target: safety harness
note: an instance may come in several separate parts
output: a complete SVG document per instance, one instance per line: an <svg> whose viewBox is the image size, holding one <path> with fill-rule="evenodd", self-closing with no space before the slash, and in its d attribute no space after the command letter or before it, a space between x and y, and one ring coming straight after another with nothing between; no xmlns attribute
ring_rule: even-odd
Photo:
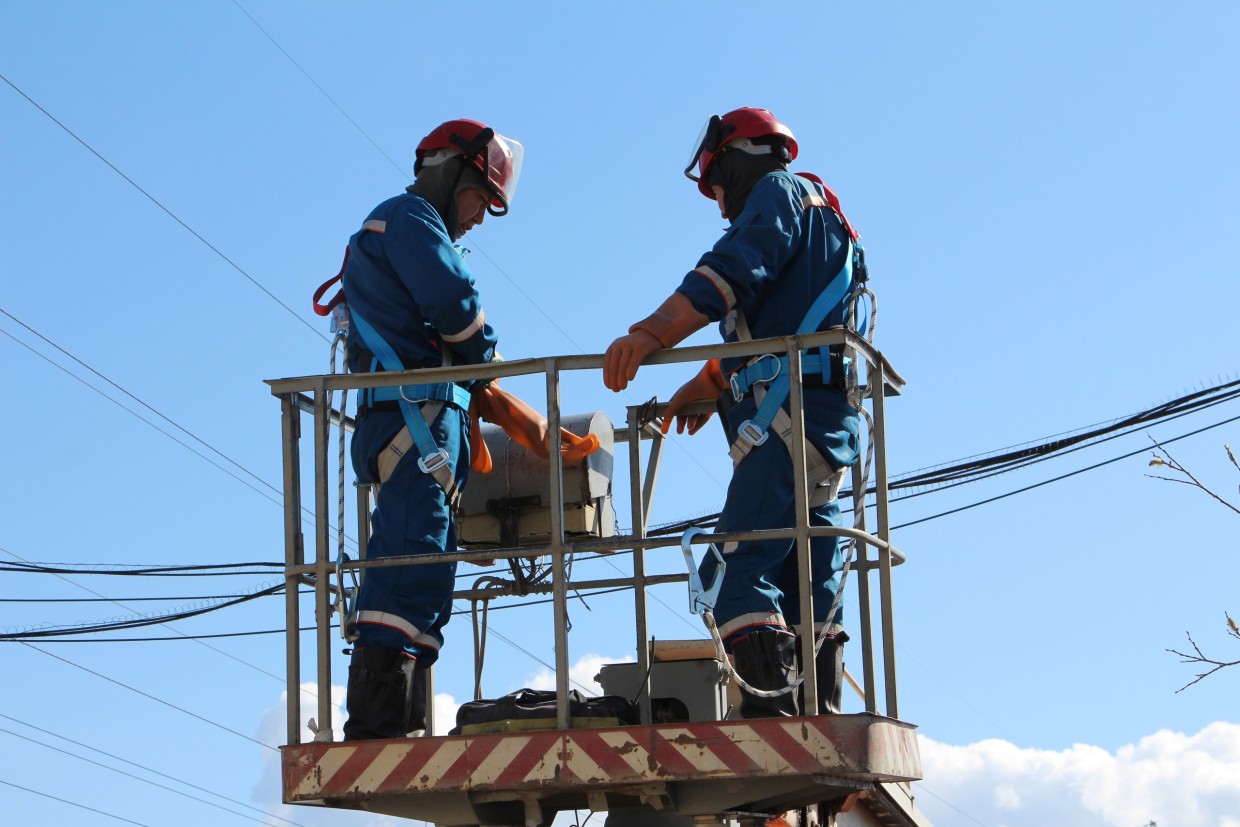
<svg viewBox="0 0 1240 827"><path fill-rule="evenodd" d="M455 511L462 494L456 483L448 452L436 443L430 428L445 404L451 403L464 410L469 410L470 391L457 383L443 382L370 389L363 404L396 402L406 424L381 452L377 461L380 485L388 479L399 461L414 446L419 456L417 463L420 470L432 476L444 491L449 507ZM369 352L369 371L399 372L407 369L389 343L353 308L348 308L348 316ZM314 308L319 315L338 317L347 303L343 278L351 251L347 248L340 272L320 286L313 296ZM386 221L373 219L363 223L362 231L383 234L386 228ZM339 281L341 288L325 306L319 302L330 286ZM443 348L443 367L451 364L450 351Z"/></svg>
<svg viewBox="0 0 1240 827"><path fill-rule="evenodd" d="M738 402L752 390L757 408L755 414L738 425L738 434L729 451L735 465L739 465L752 449L765 443L772 429L792 452L792 420L783 405L789 394L789 356L766 353L754 357L728 376L733 399ZM802 202L807 211L812 208L830 208L847 232L849 246L843 266L813 302L796 330L797 335L816 332L823 321L852 292L854 283L863 284L869 279L858 235L844 216L837 197L820 179L809 173L796 173L821 187L823 194L804 195ZM802 351L802 374L820 378L825 387L846 393L856 381L853 359L837 348ZM810 506L822 505L836 497L842 478L842 469L835 471L812 443L806 442L807 477L811 491ZM745 314L738 304L733 310L725 326L735 332L738 341L747 342L753 339Z"/></svg>

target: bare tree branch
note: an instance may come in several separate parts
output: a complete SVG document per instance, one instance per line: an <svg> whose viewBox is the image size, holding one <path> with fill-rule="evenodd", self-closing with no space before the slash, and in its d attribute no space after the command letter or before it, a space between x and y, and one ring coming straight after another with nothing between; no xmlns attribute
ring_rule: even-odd
<svg viewBox="0 0 1240 827"><path fill-rule="evenodd" d="M1175 459L1166 448L1150 437L1155 446L1149 466L1169 469L1188 478L1182 479L1152 474L1145 474L1149 478L1188 485L1198 488L1234 512L1240 515L1240 508L1224 499L1202 483ZM1196 678L1178 689L1176 693L1181 692L1224 668L1240 665L1240 660L1222 661L1207 657L1193 639L1191 633L1185 632L1193 649L1192 654L1173 649L1165 650L1180 657L1182 663L1186 663L1213 667L1197 674ZM1225 612L1228 635L1240 641L1240 627L1230 615ZM1233 466L1240 471L1240 465L1230 446L1224 442L1224 449Z"/></svg>
<svg viewBox="0 0 1240 827"><path fill-rule="evenodd" d="M1240 664L1240 660L1227 662L1215 660L1208 657L1203 653L1198 645L1193 639L1190 633L1186 632L1188 639L1194 650L1194 654L1190 654L1173 649L1165 650L1180 657L1182 663L1209 665L1214 667L1198 674L1196 678L1177 690L1177 694L1223 668ZM1236 632L1236 624L1230 615L1226 615L1229 627L1229 634L1240 639L1240 632Z"/></svg>
<svg viewBox="0 0 1240 827"><path fill-rule="evenodd" d="M1166 467L1187 477L1189 481L1158 477L1161 479L1193 485L1237 514L1240 514L1240 508L1227 501L1198 480L1191 472L1176 461L1169 451L1150 436L1151 441L1155 444L1154 459L1149 462L1151 466ZM1236 464L1236 460L1229 447L1225 444L1224 446L1233 463ZM1240 471L1240 465L1236 466Z"/></svg>

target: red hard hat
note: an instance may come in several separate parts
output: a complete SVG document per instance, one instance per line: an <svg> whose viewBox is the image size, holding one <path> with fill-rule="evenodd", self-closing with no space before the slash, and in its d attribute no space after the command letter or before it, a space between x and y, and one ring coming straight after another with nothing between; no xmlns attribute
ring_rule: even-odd
<svg viewBox="0 0 1240 827"><path fill-rule="evenodd" d="M729 144L741 139L780 138L789 155L789 160L796 159L798 152L797 142L791 130L766 109L742 107L721 116L710 116L694 145L692 158L685 169L685 175L698 183L699 191L708 198L714 199L714 195L707 184L710 168L719 151ZM755 145L746 141L743 150L750 152L771 150L756 150ZM696 165L697 173L693 171Z"/></svg>
<svg viewBox="0 0 1240 827"><path fill-rule="evenodd" d="M454 119L446 122L437 127L417 145L414 169L416 175L428 159L440 150L448 150L461 154L487 177L493 199L487 210L494 215L502 215L507 212L519 179L524 149L519 142L501 135L479 121L468 119ZM441 157L431 163L440 163L448 155L441 153Z"/></svg>

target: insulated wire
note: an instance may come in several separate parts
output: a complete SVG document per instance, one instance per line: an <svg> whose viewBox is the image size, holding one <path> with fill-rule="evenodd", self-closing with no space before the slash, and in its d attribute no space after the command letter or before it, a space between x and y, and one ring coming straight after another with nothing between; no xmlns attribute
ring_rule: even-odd
<svg viewBox="0 0 1240 827"><path fill-rule="evenodd" d="M91 385L62 366L56 363L7 331L0 330L0 334L3 334L60 370L153 428L231 477L277 505L282 505L279 500L274 499L270 494L261 490L167 431L152 421Z"/></svg>
<svg viewBox="0 0 1240 827"><path fill-rule="evenodd" d="M280 497L284 492L213 446L67 350L1 307L0 312L77 363L113 386L237 468L244 472ZM256 487L143 416L110 396L6 331L0 329L1 333L82 384L239 482L282 508L284 503ZM310 526L314 514L303 504L303 523ZM352 538L347 538L356 548L356 541Z"/></svg>
<svg viewBox="0 0 1240 827"><path fill-rule="evenodd" d="M278 753L278 748L258 740L203 716L199 715L149 693L143 691L70 660L63 658L25 641L16 641L23 645L61 662L96 676L116 685L224 731Z"/></svg>
<svg viewBox="0 0 1240 827"><path fill-rule="evenodd" d="M106 811L78 803L61 797L26 787L1 779L0 783L23 791L82 809L139 827L153 827L144 823L125 818Z"/></svg>
<svg viewBox="0 0 1240 827"><path fill-rule="evenodd" d="M0 78L13 89L131 185L244 277L316 335L327 341L326 337L239 265L233 261L220 250L162 203L139 185L131 178L5 76L0 72Z"/></svg>
<svg viewBox="0 0 1240 827"><path fill-rule="evenodd" d="M0 306L0 313L7 317L34 335L136 402L247 475L264 486L277 495L282 495L282 491L277 487L233 459L134 394L6 310Z"/></svg>
<svg viewBox="0 0 1240 827"><path fill-rule="evenodd" d="M21 734L12 731L0 726L0 731L9 735L43 747L45 748L96 766L169 792L179 795L188 799L223 811L243 818L263 824L271 824L269 822L224 806L208 800L194 796L170 786L162 784L140 776L69 751ZM257 809L257 811L266 815L284 821L290 824L297 824L299 823L291 821ZM219 796L235 803L240 804L232 799L228 799L223 796ZM152 770L146 770L150 772L155 772Z"/></svg>
<svg viewBox="0 0 1240 827"><path fill-rule="evenodd" d="M964 511L1038 488L1147 452L1150 448L1143 448L1090 466L1012 491L930 516L890 527L893 531ZM1170 439L1159 440L1158 444L1167 445L1224 425L1240 420L1240 415Z"/></svg>
<svg viewBox="0 0 1240 827"><path fill-rule="evenodd" d="M253 670L270 677L282 684L286 684L285 678L279 676L202 641L196 641L200 645L222 656L248 667ZM100 598L106 597L62 575L56 574L62 580ZM6 549L0 548L4 553L23 561L20 556ZM132 613L133 610L116 601L110 601ZM180 634L179 630L168 627L170 631Z"/></svg>

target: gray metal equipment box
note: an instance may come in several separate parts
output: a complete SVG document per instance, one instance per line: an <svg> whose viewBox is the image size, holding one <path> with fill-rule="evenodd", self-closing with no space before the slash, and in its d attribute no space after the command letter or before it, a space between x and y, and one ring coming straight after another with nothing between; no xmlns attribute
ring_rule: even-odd
<svg viewBox="0 0 1240 827"><path fill-rule="evenodd" d="M711 641L657 641L653 642L650 672L650 688L653 723L723 721L739 699L730 688L719 683L721 668ZM596 679L602 686L605 694L636 698L639 694L645 676L637 663L605 664Z"/></svg>
<svg viewBox="0 0 1240 827"><path fill-rule="evenodd" d="M545 543L550 539L549 462L517 444L499 427L484 423L481 433L494 461L490 474L472 474L463 494L458 519L458 544L465 549L508 548ZM614 427L605 413L597 412L563 417L560 426L580 436L596 435L600 448L580 462L563 464L564 531L568 536L611 537L616 535L616 521L611 498L614 452Z"/></svg>

